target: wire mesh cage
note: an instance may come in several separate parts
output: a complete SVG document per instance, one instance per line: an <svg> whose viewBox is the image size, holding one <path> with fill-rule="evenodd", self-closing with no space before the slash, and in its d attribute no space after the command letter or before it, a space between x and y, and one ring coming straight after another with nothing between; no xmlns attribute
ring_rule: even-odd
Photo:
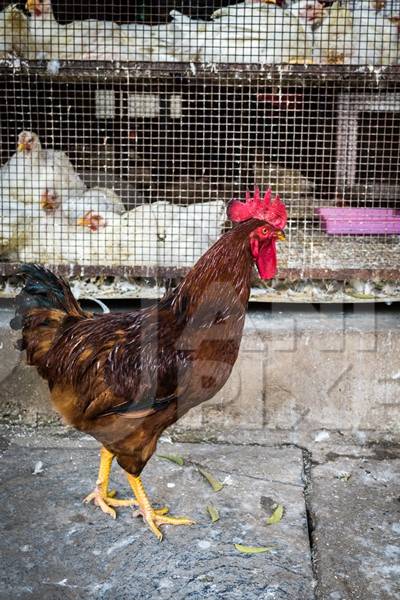
<svg viewBox="0 0 400 600"><path fill-rule="evenodd" d="M400 86L398 62L400 1L324 2L319 1L216 3L101 3L84 5L51 0L28 0L26 6L5 5L0 26L2 94L0 98L1 154L1 199L0 258L3 275L11 273L19 262L35 262L61 266L73 273L122 273L137 276L162 274L167 277L183 274L226 228L226 203L257 185L280 194L289 209L288 243L280 246L280 277L311 277L315 279L359 277L400 280L400 185L399 180Z"/></svg>

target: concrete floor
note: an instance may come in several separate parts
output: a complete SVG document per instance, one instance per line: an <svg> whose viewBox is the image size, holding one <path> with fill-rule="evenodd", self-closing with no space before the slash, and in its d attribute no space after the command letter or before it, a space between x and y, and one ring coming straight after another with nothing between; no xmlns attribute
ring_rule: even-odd
<svg viewBox="0 0 400 600"><path fill-rule="evenodd" d="M98 447L93 440L65 428L28 429L5 427L0 432L1 463L2 549L3 580L0 589L0 599L78 599L125 600L169 598L179 599L312 600L389 600L400 597L400 448L369 444L361 446L323 434L306 449L287 444L284 434L267 445L244 443L178 443L166 438L159 445L158 454L178 454L186 460L183 467L154 456L144 471L143 480L155 505L168 505L172 514L190 516L198 522L192 527L164 527L164 541L159 543L139 518L133 518L131 508L120 508L115 522L92 505L82 505L82 499L93 487L97 473ZM197 470L197 463L203 466L225 485L221 491L215 493ZM123 497L130 493L120 467L114 466L112 484ZM273 503L283 504L285 511L281 523L266 525ZM247 555L238 552L234 543L271 548L267 553ZM220 520L213 524L205 510L210 503L219 510ZM39 474L32 474L40 460L42 464Z"/></svg>

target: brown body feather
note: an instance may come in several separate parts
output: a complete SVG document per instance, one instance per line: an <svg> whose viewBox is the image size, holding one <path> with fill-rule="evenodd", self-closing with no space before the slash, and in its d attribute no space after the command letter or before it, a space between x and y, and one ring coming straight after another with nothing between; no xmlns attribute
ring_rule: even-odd
<svg viewBox="0 0 400 600"><path fill-rule="evenodd" d="M61 281L62 290L54 303L55 307L22 306L23 326L23 342L29 364L36 366L40 374L48 381L54 405L68 423L92 435L115 454L120 465L131 474L138 476L154 451L159 437L164 430L192 407L214 396L227 381L238 354L250 290L251 273L253 264L248 239L250 232L264 223L253 219L236 227L221 237L197 263L178 287L153 306L130 313L118 313L95 316L84 313L74 299L66 283Z"/></svg>

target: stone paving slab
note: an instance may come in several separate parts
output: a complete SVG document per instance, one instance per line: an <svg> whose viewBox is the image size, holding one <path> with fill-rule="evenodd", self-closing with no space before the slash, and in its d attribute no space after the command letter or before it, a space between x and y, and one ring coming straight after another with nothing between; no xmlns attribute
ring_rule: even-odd
<svg viewBox="0 0 400 600"><path fill-rule="evenodd" d="M318 458L324 462L312 468L312 485L310 497L310 511L314 528L313 537L318 581L317 596L320 600L394 600L400 598L400 467L399 448L375 446L369 449L372 457L360 457L361 448L347 448L346 453L337 448L333 451L325 447L325 453Z"/></svg>
<svg viewBox="0 0 400 600"><path fill-rule="evenodd" d="M93 506L82 505L82 499L93 487L97 475L98 459L97 447L89 438L75 435L70 440L50 434L11 436L8 444L7 433L2 439L3 455L1 461L2 550L3 582L0 588L0 599L16 599L70 600L81 599L112 600L166 598L199 600L204 598L238 600L269 599L313 600L314 589L304 497L303 464L302 451L296 448L270 448L216 444L160 444L158 454L176 454L205 467L224 484L224 488L216 494L193 465L178 466L155 456L144 470L143 481L155 505L169 505L172 514L196 518L197 526L176 528L164 527L164 541L160 544L146 528L140 518L133 518L129 508L120 509L115 522ZM272 501L286 506L282 522L268 527L266 523ZM234 543L274 548L270 553L247 556L237 552ZM129 492L124 475L116 464L112 476L112 484L124 498ZM210 503L219 509L220 520L212 525L205 509ZM34 465L40 460L43 464L43 472L33 476Z"/></svg>

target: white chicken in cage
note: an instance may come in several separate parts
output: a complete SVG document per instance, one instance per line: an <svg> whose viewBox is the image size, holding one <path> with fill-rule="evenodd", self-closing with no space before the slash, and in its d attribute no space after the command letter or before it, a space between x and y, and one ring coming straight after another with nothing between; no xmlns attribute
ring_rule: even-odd
<svg viewBox="0 0 400 600"><path fill-rule="evenodd" d="M154 27L152 26L140 23L130 23L120 25L121 32L124 33L120 50L115 49L115 58L119 58L120 60L137 61L150 61L152 58L153 32Z"/></svg>
<svg viewBox="0 0 400 600"><path fill-rule="evenodd" d="M127 212L122 218L121 227L121 246L126 254L127 264L134 265L152 266L162 264L162 246L165 236L165 232L158 222L156 204L168 205L168 203L144 204Z"/></svg>
<svg viewBox="0 0 400 600"><path fill-rule="evenodd" d="M329 9L325 11L322 25L314 34L314 44L313 59L315 63L330 64L371 65L384 65L397 64L400 56L399 39L399 31L397 25L385 17L381 12L372 9L367 1L364 5L356 6L350 11L346 4L342 6L335 4Z"/></svg>
<svg viewBox="0 0 400 600"><path fill-rule="evenodd" d="M167 266L191 266L219 236L225 221L225 205L223 201L217 201L195 204L185 207L162 201L144 205L130 211L124 216L125 220L124 239L122 245L126 244L126 250L129 264Z"/></svg>
<svg viewBox="0 0 400 600"><path fill-rule="evenodd" d="M217 10L211 16L213 23L209 25L204 33L203 49L200 55L200 60L207 62L247 63L258 62L270 64L275 63L302 63L311 61L312 51L312 37L309 32L302 24L300 19L281 7L268 3L244 2Z"/></svg>
<svg viewBox="0 0 400 600"><path fill-rule="evenodd" d="M321 25L325 10L325 5L318 0L296 0L289 5L290 12L293 16L297 17L305 28L312 33L314 29Z"/></svg>
<svg viewBox="0 0 400 600"><path fill-rule="evenodd" d="M130 23L119 26L127 38L121 48L120 54L116 50L116 57L122 60L141 61L175 61L173 42L173 31L174 27L173 23L169 23L153 26L137 23Z"/></svg>
<svg viewBox="0 0 400 600"><path fill-rule="evenodd" d="M79 196L69 198L66 200L62 201L61 210L68 219L75 220L79 218L85 213L91 211L107 212L121 215L126 211L125 206L117 194L113 190L105 188L91 188Z"/></svg>
<svg viewBox="0 0 400 600"><path fill-rule="evenodd" d="M24 225L25 242L22 246L18 248L18 259L22 262L33 263L40 262L46 264L59 264L63 262L63 257L69 246L74 233L74 229L70 227L67 220L55 214L49 213L44 213L32 219Z"/></svg>
<svg viewBox="0 0 400 600"><path fill-rule="evenodd" d="M272 0L240 2L217 10L211 15L211 22L191 18L175 10L171 11L172 22L153 26L139 23L119 25L110 21L88 19L61 25L56 21L50 0L27 0L26 6L31 15L29 19L12 4L0 13L0 56L5 57L14 52L28 59L47 59L49 73L58 72L60 59L71 60L172 61L218 63L249 63L258 62L270 64L288 63L347 64L387 65L398 63L398 27L400 20L400 0L341 0L328 9L322 0L287 0L284 8Z"/></svg>
<svg viewBox="0 0 400 600"><path fill-rule="evenodd" d="M121 217L113 213L98 211L89 211L74 221L69 220L58 210L52 212L48 212L30 220L25 226L24 243L18 250L18 259L24 262L38 262L50 264L60 264L65 263L87 265L106 265L119 264L124 257L121 251L120 244L121 239L120 230Z"/></svg>
<svg viewBox="0 0 400 600"><path fill-rule="evenodd" d="M122 254L121 243L121 216L125 211L125 207L119 198L112 190L99 188L92 188L79 197L71 198L61 202L53 190L48 190L42 195L41 206L48 214L52 213L56 217L69 225L68 234L69 244L65 245L61 254L62 262L85 264L102 264L106 265L118 263L122 259L127 258Z"/></svg>
<svg viewBox="0 0 400 600"><path fill-rule="evenodd" d="M29 35L28 22L27 17L13 4L9 4L4 10L0 12L0 58L6 58L14 53L20 56L24 56L28 58L35 58L29 55Z"/></svg>
<svg viewBox="0 0 400 600"><path fill-rule="evenodd" d="M68 248L63 251L63 262L75 263L85 265L106 265L123 264L127 257L122 241L122 220L121 215L111 212L95 209L86 212L75 221Z"/></svg>
<svg viewBox="0 0 400 600"><path fill-rule="evenodd" d="M165 260L168 265L192 266L217 239L221 235L222 229L226 220L226 208L225 203L221 200L213 200L215 201L192 204L186 207L182 207L180 216L181 224L178 221L178 227L173 222L171 228L167 229L166 245L165 250Z"/></svg>
<svg viewBox="0 0 400 600"><path fill-rule="evenodd" d="M153 29L153 60L162 60L163 55L167 57L166 60L170 60L186 62L198 61L203 48L205 39L203 34L210 27L210 23L199 19L193 19L183 14L176 10L173 10L169 13L173 20L165 26L158 26Z"/></svg>
<svg viewBox="0 0 400 600"><path fill-rule="evenodd" d="M38 204L25 204L15 199L6 196L2 194L0 200L0 212L1 216L0 227L0 255L9 257L10 254L15 253L18 249L24 245L28 237L31 220L38 217L43 214Z"/></svg>
<svg viewBox="0 0 400 600"><path fill-rule="evenodd" d="M27 205L22 204L23 226L19 229L20 239L15 238L16 229L10 225L10 232L5 234L12 242L12 248L18 251L18 259L27 262L37 262L54 264L69 263L87 265L174 266L191 266L219 236L225 221L225 205L223 201L215 201L187 206L174 205L167 202L156 202L152 204L145 204L123 214L95 207L88 210L88 205L77 207L67 216L60 207L55 195L50 192L42 195L42 208L37 208L27 219ZM11 247L11 241L4 240Z"/></svg>
<svg viewBox="0 0 400 600"><path fill-rule="evenodd" d="M17 151L1 169L0 174L0 185L6 194L26 203L38 203L45 189L52 189L62 200L72 195L78 195L86 190L86 186L75 171L65 152L43 149L36 133L24 131L19 134Z"/></svg>
<svg viewBox="0 0 400 600"><path fill-rule="evenodd" d="M90 19L74 22L64 25L60 25L55 18L52 7L51 0L27 0L26 7L30 13L29 30L32 37L33 52L36 54L36 58L45 59L86 60L112 60L116 58L116 53L120 47L124 46L127 42L126 36L119 26L113 22Z"/></svg>

